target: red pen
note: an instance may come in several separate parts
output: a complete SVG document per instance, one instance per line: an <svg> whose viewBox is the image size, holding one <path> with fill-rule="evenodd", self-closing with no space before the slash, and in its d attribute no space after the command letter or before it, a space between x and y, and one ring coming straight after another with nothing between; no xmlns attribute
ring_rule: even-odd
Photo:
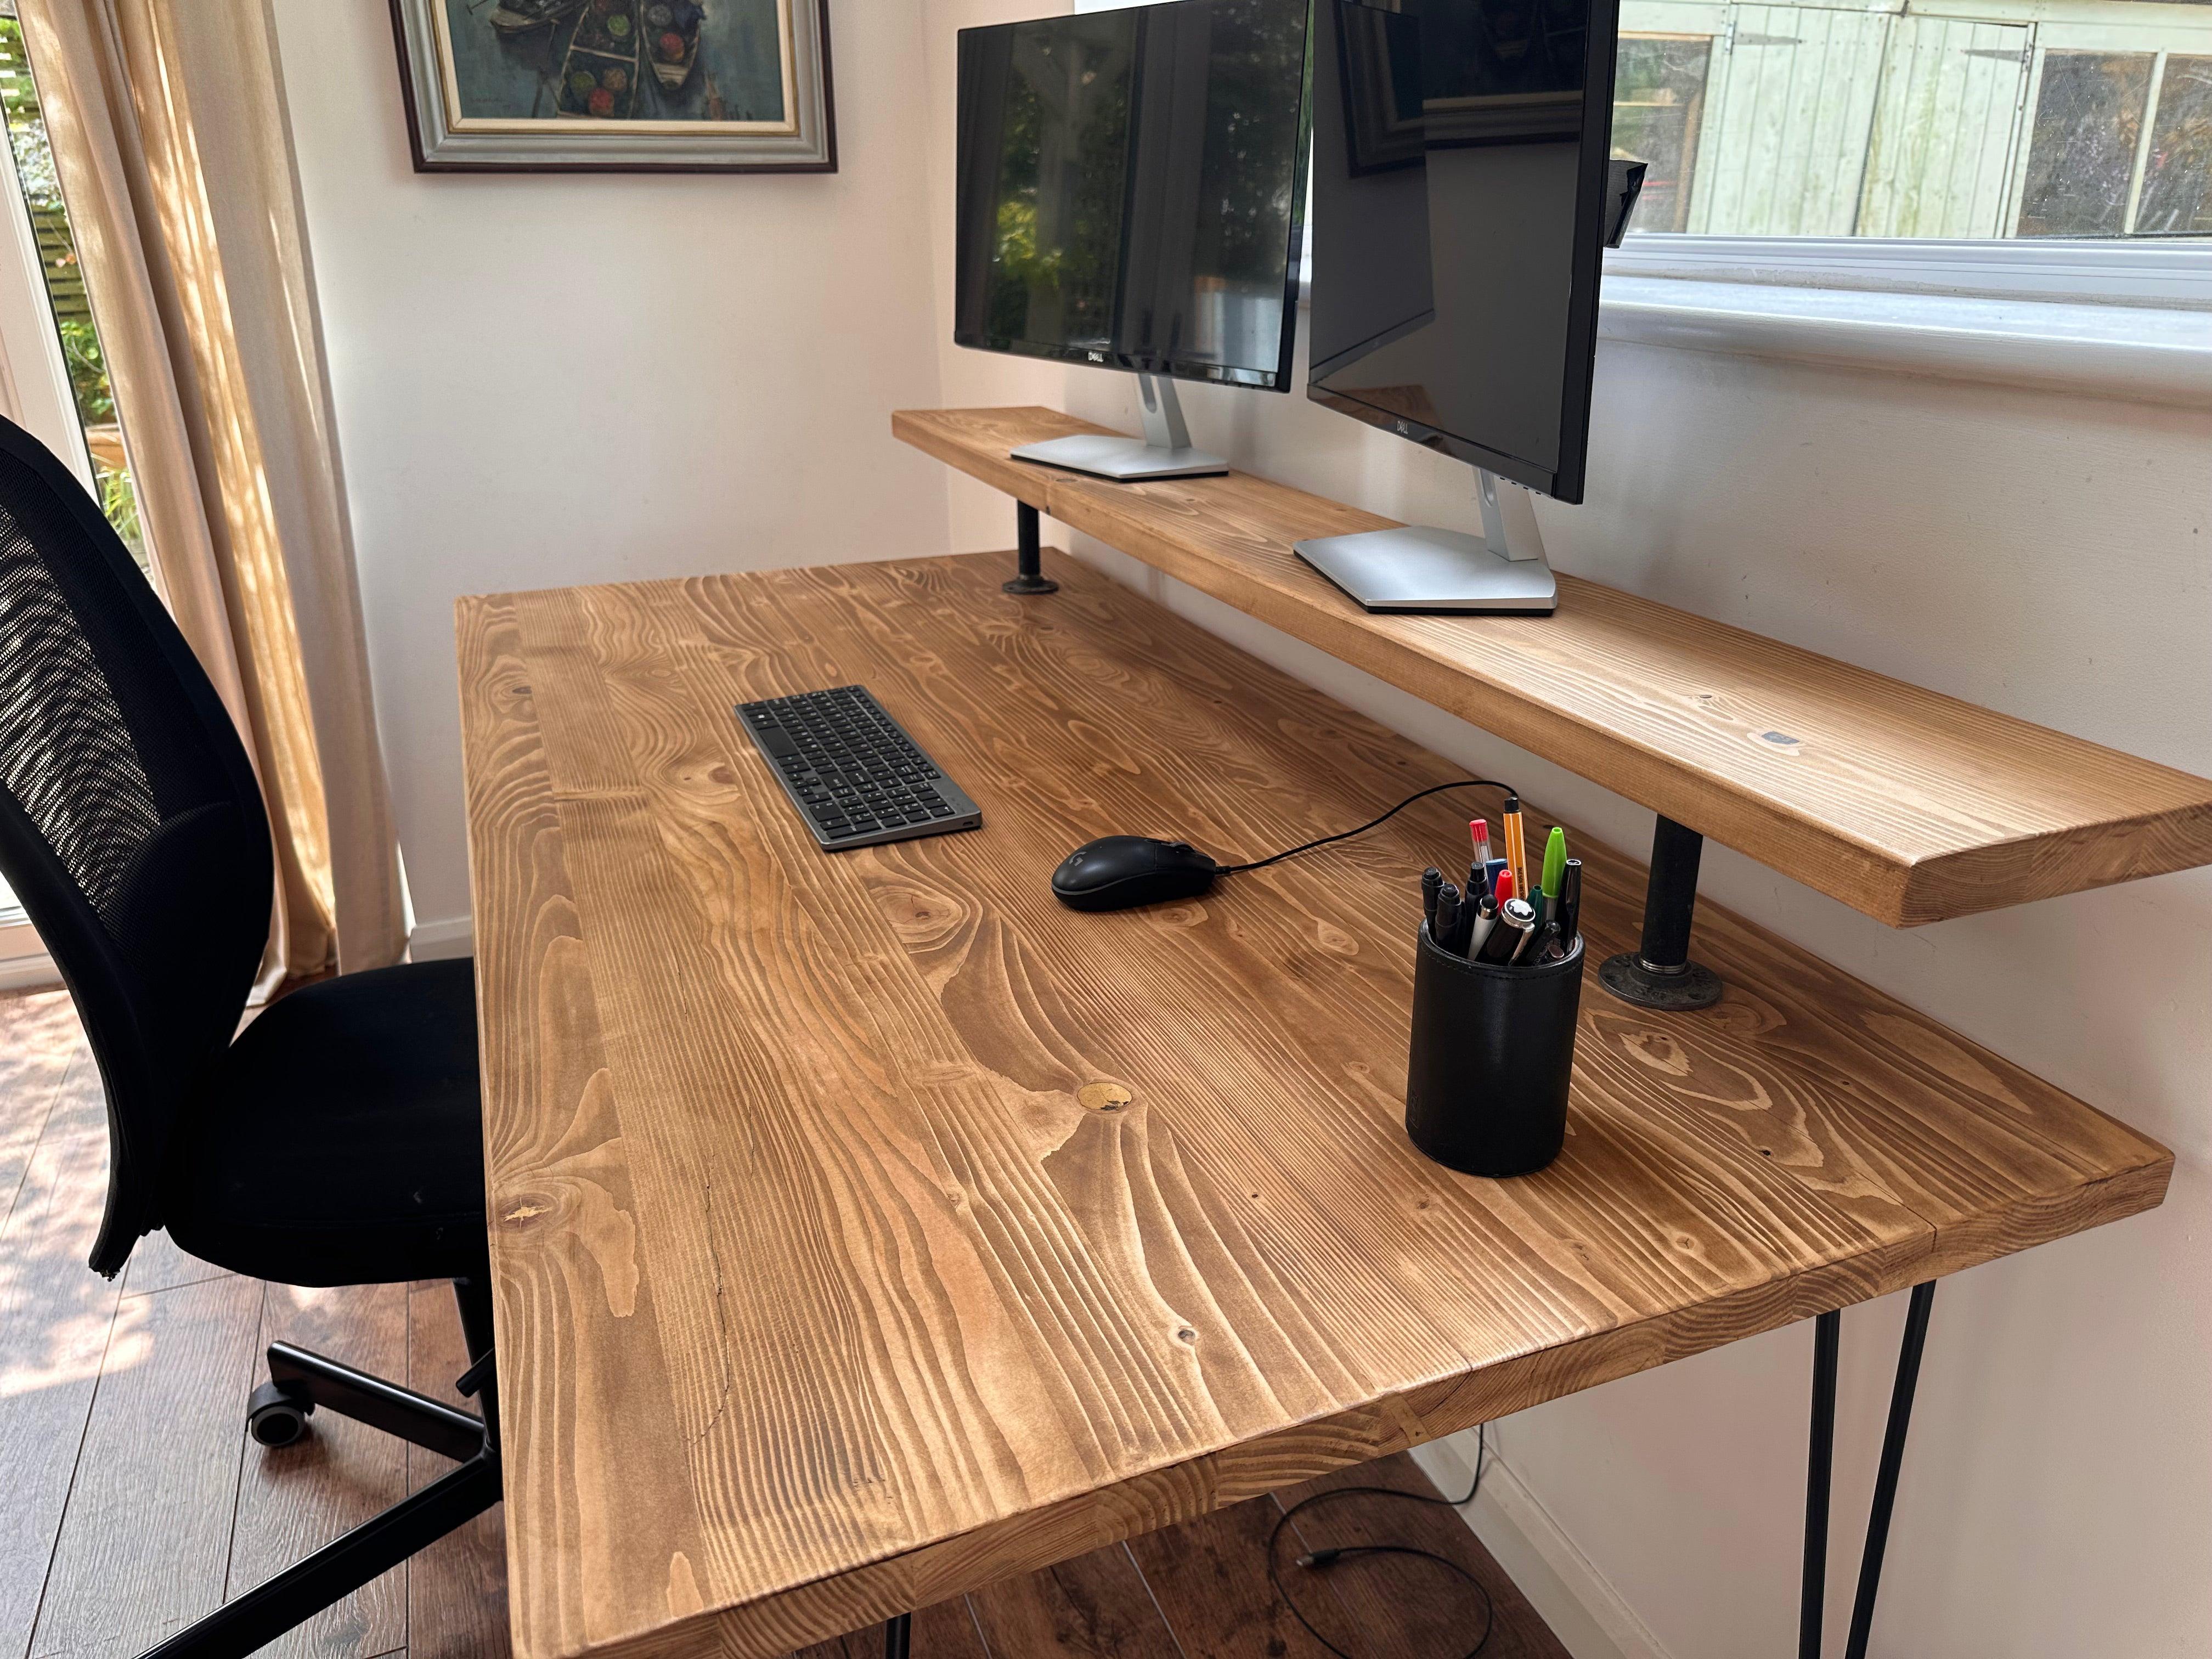
<svg viewBox="0 0 2212 1659"><path fill-rule="evenodd" d="M1498 874L1492 890L1494 899L1501 909L1510 900L1516 896L1516 890L1513 873L1510 867Z"/></svg>
<svg viewBox="0 0 2212 1659"><path fill-rule="evenodd" d="M1489 866L1492 861L1486 821L1480 817L1470 820L1469 830L1474 848L1474 859L1470 867L1468 892L1478 900L1490 891Z"/></svg>

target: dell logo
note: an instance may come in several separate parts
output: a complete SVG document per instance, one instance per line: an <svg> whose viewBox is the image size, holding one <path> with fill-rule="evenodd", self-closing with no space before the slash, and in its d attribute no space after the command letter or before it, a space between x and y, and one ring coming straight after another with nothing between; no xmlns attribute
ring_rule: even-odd
<svg viewBox="0 0 2212 1659"><path fill-rule="evenodd" d="M1093 363L1103 363L1106 360L1104 354L1095 350L1086 352L1087 359Z"/></svg>
<svg viewBox="0 0 2212 1659"><path fill-rule="evenodd" d="M1399 434L1411 437L1413 429L1410 422L1401 420L1395 422L1395 429Z"/></svg>

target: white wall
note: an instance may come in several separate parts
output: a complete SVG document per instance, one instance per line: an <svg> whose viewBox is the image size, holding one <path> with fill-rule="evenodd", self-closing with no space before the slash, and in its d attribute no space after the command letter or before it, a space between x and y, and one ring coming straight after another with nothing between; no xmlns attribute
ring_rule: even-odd
<svg viewBox="0 0 2212 1659"><path fill-rule="evenodd" d="M2212 1652L2212 872L2192 872L1908 932L1894 932L1722 848L1708 847L1703 890L2171 1145L2179 1169L2161 1211L1948 1279L1939 1291L1872 1652L1895 1659L2148 1659ZM1601 349L1588 505L1539 512L1557 565L2201 774L2212 774L2212 415L1607 342ZM1554 1557L1585 1560L1618 1607L1552 1610L1583 1659L1638 1649L1642 1632L1674 1659L1765 1659L1794 1650L1811 1329L1804 1324L1520 1414L1492 1440L1556 1533ZM1398 517L1475 529L1469 470L1292 398L1185 386L1194 440L1256 471ZM1625 848L1648 845L1650 814L1077 538L1077 550L1424 743L1524 790ZM1901 1297L1845 1316L1830 1652L1838 1652L1903 1311ZM1099 371L1068 371L1068 409L1135 431L1133 381Z"/></svg>
<svg viewBox="0 0 2212 1659"><path fill-rule="evenodd" d="M839 172L833 175L416 175L410 167L387 8L356 0L275 0L351 501L378 712L416 913L428 937L450 942L468 914L451 606L462 593L945 551L945 470L889 436L890 410L939 403L939 334L927 255L937 214L917 141L932 110L920 0L882 0L832 8Z"/></svg>

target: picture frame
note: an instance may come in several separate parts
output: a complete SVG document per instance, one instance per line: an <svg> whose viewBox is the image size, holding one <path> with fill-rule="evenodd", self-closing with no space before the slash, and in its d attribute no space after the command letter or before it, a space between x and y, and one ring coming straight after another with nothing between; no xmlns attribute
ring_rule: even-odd
<svg viewBox="0 0 2212 1659"><path fill-rule="evenodd" d="M416 172L834 172L837 169L827 0L390 0L413 164Z"/></svg>

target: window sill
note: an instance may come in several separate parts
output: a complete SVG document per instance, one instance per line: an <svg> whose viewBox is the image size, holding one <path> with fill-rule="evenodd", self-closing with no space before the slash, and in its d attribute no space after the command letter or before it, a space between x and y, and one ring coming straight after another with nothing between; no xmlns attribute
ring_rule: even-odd
<svg viewBox="0 0 2212 1659"><path fill-rule="evenodd" d="M1604 278L1599 331L1603 339L2197 408L2212 407L2212 312L2152 304L2112 304L1633 274L1615 269Z"/></svg>

